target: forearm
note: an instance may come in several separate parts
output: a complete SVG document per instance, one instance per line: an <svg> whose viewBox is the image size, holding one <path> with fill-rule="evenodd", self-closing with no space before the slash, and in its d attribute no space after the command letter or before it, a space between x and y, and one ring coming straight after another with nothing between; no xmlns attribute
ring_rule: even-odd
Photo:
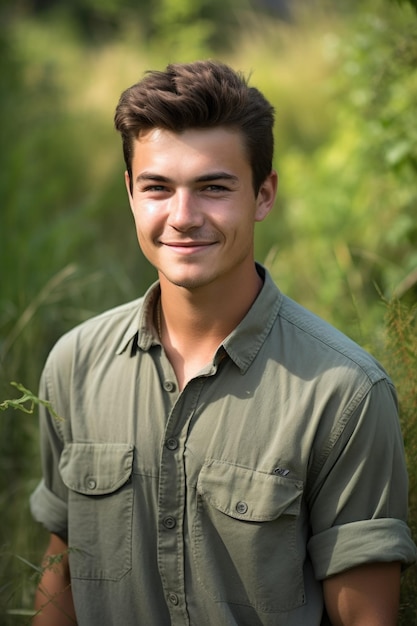
<svg viewBox="0 0 417 626"><path fill-rule="evenodd" d="M76 623L76 619L72 595L68 562L67 545L57 537L52 535L50 544L45 554L43 562L43 573L36 592L35 601L35 616L32 622L32 626L74 626Z"/></svg>
<svg viewBox="0 0 417 626"><path fill-rule="evenodd" d="M381 563L361 566L342 573L324 581L324 594L326 606L331 622L333 626L395 626L397 622L399 602L400 578L400 563Z"/></svg>

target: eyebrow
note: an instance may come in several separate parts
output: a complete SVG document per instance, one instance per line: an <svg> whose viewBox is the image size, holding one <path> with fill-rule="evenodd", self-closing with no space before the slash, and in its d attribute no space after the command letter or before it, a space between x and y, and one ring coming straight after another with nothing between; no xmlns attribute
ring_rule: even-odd
<svg viewBox="0 0 417 626"><path fill-rule="evenodd" d="M193 179L193 182L199 183L204 182L208 182L216 180L228 180L232 182L238 182L238 177L234 175L224 171L216 171L212 172L209 172ZM173 182L172 179L159 174L148 171L144 171L136 177L136 182L149 181L155 181L160 182L169 183Z"/></svg>

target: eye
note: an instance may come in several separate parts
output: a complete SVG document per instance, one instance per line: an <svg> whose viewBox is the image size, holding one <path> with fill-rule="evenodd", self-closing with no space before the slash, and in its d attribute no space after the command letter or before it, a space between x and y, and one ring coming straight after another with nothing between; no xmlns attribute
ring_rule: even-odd
<svg viewBox="0 0 417 626"><path fill-rule="evenodd" d="M213 193L220 192L226 192L230 190L226 187L222 185L216 184L209 184L202 188L202 191L211 192L215 192Z"/></svg>
<svg viewBox="0 0 417 626"><path fill-rule="evenodd" d="M164 185L156 184L154 185L149 185L142 189L143 192L162 192L167 191L167 189Z"/></svg>
<svg viewBox="0 0 417 626"><path fill-rule="evenodd" d="M156 200L161 199L165 199L171 192L169 187L165 184L157 183L151 184L149 183L139 187L138 192L145 198L154 199Z"/></svg>

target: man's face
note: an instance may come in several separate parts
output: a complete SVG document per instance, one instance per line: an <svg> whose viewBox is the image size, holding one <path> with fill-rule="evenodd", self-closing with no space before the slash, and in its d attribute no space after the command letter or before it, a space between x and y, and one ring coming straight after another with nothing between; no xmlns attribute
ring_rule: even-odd
<svg viewBox="0 0 417 626"><path fill-rule="evenodd" d="M252 182L252 173L240 133L221 127L213 129L188 130L179 134L160 129L153 129L140 135L135 142L132 164L132 195L129 190L130 179L126 173L126 182L140 246L145 256L157 269L161 280L189 289L195 289L223 279L241 280L246 271L253 271L253 234L255 221L263 220L273 205L276 186L276 175L272 172L255 198Z"/></svg>

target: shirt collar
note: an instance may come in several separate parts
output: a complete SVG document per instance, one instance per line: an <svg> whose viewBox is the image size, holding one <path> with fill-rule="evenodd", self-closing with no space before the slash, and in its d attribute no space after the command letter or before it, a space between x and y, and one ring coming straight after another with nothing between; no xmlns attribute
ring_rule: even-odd
<svg viewBox="0 0 417 626"><path fill-rule="evenodd" d="M257 264L257 268L258 272L264 280L263 286L257 297L248 312L240 323L222 343L223 348L241 371L244 374L256 356L269 333L276 319L280 309L282 301L282 295L269 273L262 265Z"/></svg>
<svg viewBox="0 0 417 626"><path fill-rule="evenodd" d="M151 346L160 344L157 331L153 321L154 308L160 296L160 288L159 281L157 281L149 287L144 296L139 302L141 305L130 322L115 353L120 354L124 352L129 344L132 342L132 350L138 348L147 351Z"/></svg>
<svg viewBox="0 0 417 626"><path fill-rule="evenodd" d="M221 344L216 354L216 358L222 353L226 352L243 374L248 368L264 342L274 323L279 311L282 301L282 295L269 273L262 265L257 264L258 272L264 280L262 288L248 312L240 323ZM131 320L117 348L117 355L123 352L132 341L132 350L138 348L147 352L152 345L160 345L157 330L154 324L154 308L160 296L160 288L158 280L147 291L142 300L142 305Z"/></svg>

